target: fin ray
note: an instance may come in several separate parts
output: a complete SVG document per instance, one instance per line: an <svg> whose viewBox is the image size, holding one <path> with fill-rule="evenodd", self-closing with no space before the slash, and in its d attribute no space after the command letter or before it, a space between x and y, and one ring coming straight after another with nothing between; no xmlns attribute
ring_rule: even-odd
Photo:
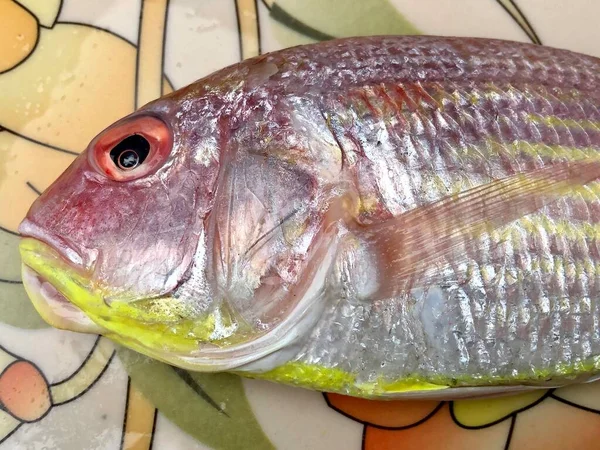
<svg viewBox="0 0 600 450"><path fill-rule="evenodd" d="M526 173L520 173L476 187L409 211L399 216L375 225L354 227L358 236L378 253L380 260L380 288L375 295L376 299L391 297L427 280L420 279L437 263L456 264L466 260L466 248L484 235L535 212L569 192L600 177L600 160L587 160L559 163Z"/></svg>

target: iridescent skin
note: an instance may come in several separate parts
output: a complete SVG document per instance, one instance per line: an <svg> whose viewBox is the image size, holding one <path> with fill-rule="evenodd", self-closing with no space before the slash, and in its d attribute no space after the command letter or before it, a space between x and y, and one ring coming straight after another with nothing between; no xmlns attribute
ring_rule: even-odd
<svg viewBox="0 0 600 450"><path fill-rule="evenodd" d="M374 37L348 39L294 48L255 58L225 69L141 108L133 116L155 114L171 127L174 145L167 163L148 177L125 183L112 182L89 165L89 149L35 202L20 232L50 244L89 285L105 302L88 331L101 331L149 355L194 370L233 370L308 387L370 397L388 397L458 385L446 398L472 392L470 386L487 393L502 385L546 386L590 379L600 371L600 184L594 181L533 212L468 242L458 263L436 261L434 281L398 290L390 297L377 296L390 281L381 266L385 252L361 239L355 228L375 226L465 190L516 174L600 156L600 60L562 50L510 42L459 38L409 37ZM97 318L124 303L137 327L146 328L152 313L175 326L179 319L199 323L209 317L215 323L209 337L192 334L193 350L161 346L158 332L144 342L126 327L108 329ZM54 286L86 313L85 300L69 298L66 287ZM162 299L159 307L146 299ZM340 210L337 200L348 197Z"/></svg>

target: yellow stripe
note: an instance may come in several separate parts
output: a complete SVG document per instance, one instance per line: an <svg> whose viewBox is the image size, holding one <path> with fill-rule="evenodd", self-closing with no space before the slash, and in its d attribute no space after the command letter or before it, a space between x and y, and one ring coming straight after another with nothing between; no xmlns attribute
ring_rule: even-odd
<svg viewBox="0 0 600 450"><path fill-rule="evenodd" d="M579 120L567 119L562 119L556 116L541 116L534 114L529 114L526 118L533 123L546 125L552 127L560 127L580 129L600 131L600 123L584 119Z"/></svg>
<svg viewBox="0 0 600 450"><path fill-rule="evenodd" d="M137 108L161 96L163 84L163 43L165 31L165 23L168 4L168 0L144 0L141 5L142 11L138 47L138 61L136 79L137 92L136 107Z"/></svg>
<svg viewBox="0 0 600 450"><path fill-rule="evenodd" d="M114 351L114 346L111 341L105 338L101 338L86 362L74 376L61 383L51 386L51 393L54 404L60 404L69 401L81 394L95 382L109 363L111 357Z"/></svg>
<svg viewBox="0 0 600 450"><path fill-rule="evenodd" d="M463 192L468 189L475 187L469 174L455 174L455 179L451 180L449 185L448 179L437 175L430 176L423 184L421 190L424 192L437 192L443 195L454 195ZM562 194L562 198L569 199L580 198L584 201L589 203L600 200L600 181L588 183L586 186L575 186L571 187L569 192ZM491 178L485 182L492 182Z"/></svg>
<svg viewBox="0 0 600 450"><path fill-rule="evenodd" d="M5 411L0 410L0 441L15 430L21 423L21 422L13 417Z"/></svg>
<svg viewBox="0 0 600 450"><path fill-rule="evenodd" d="M16 360L16 358L11 355L0 348L0 374L5 370L7 366Z"/></svg>
<svg viewBox="0 0 600 450"><path fill-rule="evenodd" d="M129 389L125 424L122 450L150 450L151 446L155 415L157 413L155 408L132 383Z"/></svg>
<svg viewBox="0 0 600 450"><path fill-rule="evenodd" d="M518 162L524 155L534 158L538 157L546 159L551 162L589 160L600 160L600 149L586 147L580 148L561 146L554 146L524 141L515 141L511 143L502 143L488 139L483 146L468 146L456 150L457 154L468 159L481 159L482 155L488 159L498 157L502 154L509 156ZM452 193L457 193L469 188L475 187L471 181L473 174L455 174L456 178L452 186L448 186L445 178L435 175L430 178L430 183L440 192L445 192L450 187ZM571 192L566 194L565 198L580 197L587 202L597 201L600 197L600 182L591 182L584 186L574 186Z"/></svg>
<svg viewBox="0 0 600 450"><path fill-rule="evenodd" d="M488 139L486 142L488 150L492 150L495 155L506 153L516 158L524 154L533 157L538 157L550 158L554 160L578 161L584 159L600 159L600 150L596 148L584 147L571 147L556 145L550 145L538 143L531 143L526 141L518 140L511 143L502 143Z"/></svg>
<svg viewBox="0 0 600 450"><path fill-rule="evenodd" d="M600 240L600 224L594 224L583 222L573 222L566 220L556 220L552 221L543 215L536 215L519 219L519 223L526 231L529 235L538 234L540 229L544 230L549 236L556 235L561 235L571 242L584 241L590 242Z"/></svg>
<svg viewBox="0 0 600 450"><path fill-rule="evenodd" d="M244 59L260 55L260 39L258 21L258 16L256 0L236 0L237 3L238 19L240 30L241 57Z"/></svg>

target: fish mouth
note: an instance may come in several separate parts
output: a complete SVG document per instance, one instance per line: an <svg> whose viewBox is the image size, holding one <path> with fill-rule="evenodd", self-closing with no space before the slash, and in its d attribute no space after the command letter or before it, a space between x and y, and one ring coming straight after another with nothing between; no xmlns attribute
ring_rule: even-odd
<svg viewBox="0 0 600 450"><path fill-rule="evenodd" d="M197 349L199 340L204 337L190 332L191 323L181 320L169 323L164 317L158 317L152 313L132 304L115 300L109 304L104 300L111 295L108 290L91 281L89 274L75 268L56 250L44 242L30 237L21 238L19 247L22 261L23 284L32 302L43 319L52 326L79 332L100 334L157 359L173 359Z"/></svg>
<svg viewBox="0 0 600 450"><path fill-rule="evenodd" d="M72 303L48 281L25 264L22 264L22 278L25 289L36 310L47 323L56 328L76 332L94 334L101 334L103 329L96 324L79 308Z"/></svg>
<svg viewBox="0 0 600 450"><path fill-rule="evenodd" d="M43 229L33 222L26 218L21 223L18 230L20 235L25 238L30 238L38 240L59 251L64 258L78 267L90 267L97 255L92 252L84 252L82 248L76 250L74 244L68 240L64 238L47 234ZM92 253L91 255L86 253Z"/></svg>

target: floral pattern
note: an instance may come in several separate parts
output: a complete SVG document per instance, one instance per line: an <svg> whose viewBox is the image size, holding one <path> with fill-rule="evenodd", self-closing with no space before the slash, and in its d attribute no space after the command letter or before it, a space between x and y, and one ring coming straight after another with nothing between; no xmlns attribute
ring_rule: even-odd
<svg viewBox="0 0 600 450"><path fill-rule="evenodd" d="M564 10L566 0L548 0L544 10L525 0L483 0L476 2L440 2L432 15L432 4L390 0L207 0L198 4L175 0L125 0L111 5L90 0L0 0L0 271L0 448L105 448L109 449L280 448L449 449L587 449L600 447L600 382L494 398L450 401L372 401L331 394L321 394L225 374L212 375L191 373L152 361L100 337L80 335L48 328L33 308L20 283L17 226L31 203L68 165L98 131L147 102L235 61L287 46L351 35L388 34L453 34L490 36L561 46L593 54L593 34L577 23L600 12L600 6L574 7L564 18L552 12Z"/></svg>
<svg viewBox="0 0 600 450"><path fill-rule="evenodd" d="M600 387L596 383L567 387L555 390L542 390L504 397L487 399L459 400L450 402L418 401L376 402L330 394L326 395L328 405L343 414L364 424L363 449L430 448L509 448L513 449L546 448L565 448L584 449L595 448L595 442L600 436L600 429L596 426L600 418L600 403L593 401L600 396ZM572 421L578 431L577 436L573 436L573 429L563 426ZM555 421L560 425L548 433L546 425ZM537 428L545 430L543 438L535 433Z"/></svg>

